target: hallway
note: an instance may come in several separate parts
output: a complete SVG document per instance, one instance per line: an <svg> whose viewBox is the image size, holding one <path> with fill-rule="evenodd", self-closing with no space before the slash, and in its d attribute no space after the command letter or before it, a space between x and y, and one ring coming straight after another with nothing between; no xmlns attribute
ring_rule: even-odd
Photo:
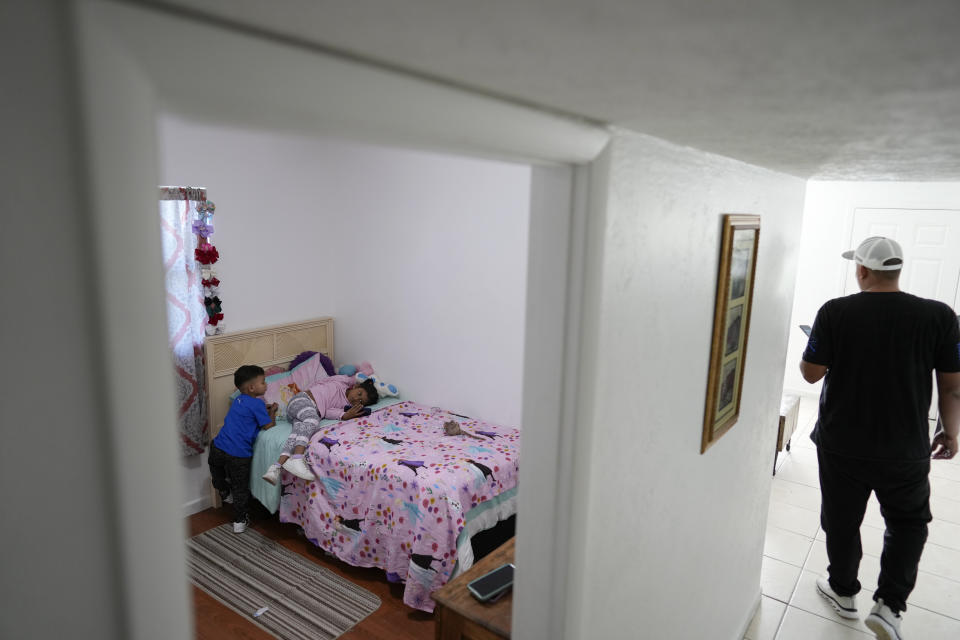
<svg viewBox="0 0 960 640"><path fill-rule="evenodd" d="M817 397L804 396L801 403L798 428L793 438L791 452L781 454L772 487L761 580L762 603L744 639L754 640L793 640L812 638L827 640L856 640L875 637L860 621L845 620L835 615L832 609L815 591L815 578L826 571L827 559L823 532L819 525L819 486L816 450L808 436L816 421ZM933 461L930 477L932 521L920 566L919 579L904 614L902 630L906 637L928 640L945 640L960 637L960 461L959 457L949 461ZM864 587L856 599L862 618L869 612L879 567L884 525L875 497L871 497L861 530L864 556L861 562L860 580Z"/></svg>

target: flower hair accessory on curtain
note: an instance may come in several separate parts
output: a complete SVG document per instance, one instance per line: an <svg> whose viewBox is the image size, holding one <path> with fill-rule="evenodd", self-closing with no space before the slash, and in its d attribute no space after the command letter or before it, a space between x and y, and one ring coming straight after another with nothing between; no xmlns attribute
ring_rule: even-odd
<svg viewBox="0 0 960 640"><path fill-rule="evenodd" d="M214 201L203 199L195 204L196 219L193 223L192 228L197 237L198 242L195 251L195 260L202 265L201 269L204 304L208 316L205 331L207 335L221 334L225 330L223 324L222 302L219 297L219 289L220 281L216 276L211 266L219 260L219 252L209 239L214 233L214 227L212 221L216 208Z"/></svg>
<svg viewBox="0 0 960 640"><path fill-rule="evenodd" d="M209 296L204 298L204 304L208 314L211 318L214 315L221 313L222 309L221 302L220 298L216 296L210 297Z"/></svg>
<svg viewBox="0 0 960 640"><path fill-rule="evenodd" d="M220 281L217 276L214 268L207 266L201 266L201 279L204 307L207 314L207 323L204 329L206 335L212 336L224 332L225 328L223 324L222 302L219 296L219 287Z"/></svg>
<svg viewBox="0 0 960 640"><path fill-rule="evenodd" d="M202 220L197 220L192 224L192 229L195 234L205 239L210 237L214 232L214 228L212 224L203 222Z"/></svg>
<svg viewBox="0 0 960 640"><path fill-rule="evenodd" d="M203 287L204 298L219 296L219 288L220 280L214 276L203 278L201 282ZM212 269L208 272L212 273Z"/></svg>
<svg viewBox="0 0 960 640"><path fill-rule="evenodd" d="M219 253L214 245L208 243L202 245L195 249L195 257L196 261L204 265L210 265L216 263L219 258Z"/></svg>

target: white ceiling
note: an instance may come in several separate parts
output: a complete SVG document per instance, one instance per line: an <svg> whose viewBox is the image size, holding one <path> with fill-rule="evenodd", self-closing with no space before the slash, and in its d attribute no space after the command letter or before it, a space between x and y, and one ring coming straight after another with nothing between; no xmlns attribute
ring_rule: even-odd
<svg viewBox="0 0 960 640"><path fill-rule="evenodd" d="M960 180L960 0L285 0L167 0L161 4L235 26L282 37L545 108L616 125L802 177L859 180Z"/></svg>

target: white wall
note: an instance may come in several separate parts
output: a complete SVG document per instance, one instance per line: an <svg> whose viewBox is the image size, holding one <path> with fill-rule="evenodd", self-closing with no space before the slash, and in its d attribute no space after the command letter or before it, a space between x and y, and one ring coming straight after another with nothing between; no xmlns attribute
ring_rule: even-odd
<svg viewBox="0 0 960 640"><path fill-rule="evenodd" d="M503 424L520 424L531 169L526 166L299 135L216 126L164 115L158 125L162 149L162 182L205 186L217 207L214 241L222 256L217 264L228 332L330 314L335 318L335 360L338 365L368 360L410 399ZM185 511L192 512L206 507L206 462L195 456L183 460L186 483Z"/></svg>
<svg viewBox="0 0 960 640"><path fill-rule="evenodd" d="M3 224L0 234L0 289L2 326L0 348L7 358L0 386L4 441L0 454L0 486L7 488L0 528L0 603L0 638L130 638L125 618L112 473L114 468L106 417L103 378L104 364L99 342L95 270L89 244L89 212L83 200L83 167L78 142L76 112L78 97L68 75L72 53L64 36L69 23L67 3L47 0L27 3L0 3L0 74L18 89L5 92L0 107L4 168L0 175L0 208ZM36 252L42 244L45 253L41 265Z"/></svg>
<svg viewBox="0 0 960 640"><path fill-rule="evenodd" d="M851 262L841 258L840 253L853 247L862 239L851 239L854 221L854 212L859 208L916 209L960 209L960 183L846 182L808 181L804 212L795 295L790 325L789 342L784 382L785 390L808 394L818 394L822 383L810 385L801 378L798 367L807 339L797 327L801 324L812 324L820 306L829 299L843 295L845 277L853 268Z"/></svg>
<svg viewBox="0 0 960 640"><path fill-rule="evenodd" d="M804 192L802 180L631 133L619 132L609 153L605 214L591 218L584 328L584 359L576 466L569 471L577 475L567 637L710 639L740 639L759 597L759 577L781 387ZM723 213L753 213L763 217L740 418L734 427L702 456L700 446Z"/></svg>

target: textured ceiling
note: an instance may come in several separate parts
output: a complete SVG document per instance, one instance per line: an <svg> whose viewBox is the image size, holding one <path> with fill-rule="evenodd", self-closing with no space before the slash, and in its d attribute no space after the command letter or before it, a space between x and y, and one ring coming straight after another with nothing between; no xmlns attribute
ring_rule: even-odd
<svg viewBox="0 0 960 640"><path fill-rule="evenodd" d="M164 6L324 48L545 108L620 126L801 177L859 180L960 180L960 0L653 0L349 0L165 0Z"/></svg>

